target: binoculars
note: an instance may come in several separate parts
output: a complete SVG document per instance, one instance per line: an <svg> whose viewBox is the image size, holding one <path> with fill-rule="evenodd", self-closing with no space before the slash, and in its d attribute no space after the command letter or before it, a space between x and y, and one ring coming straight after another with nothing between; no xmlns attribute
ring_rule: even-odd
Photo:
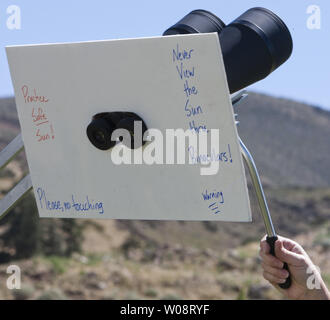
<svg viewBox="0 0 330 320"><path fill-rule="evenodd" d="M178 22L164 32L164 36L180 34L205 33L217 32L219 36L219 40L223 57L230 93L233 93L264 78L276 69L290 57L293 48L292 39L289 31L285 24L279 17L269 10L257 7L248 10L228 25L226 26L223 21L211 12L204 10L195 10L189 13ZM143 133L148 129L142 119L137 115L133 113L121 112L114 112L112 113L101 113L94 116L87 129L87 135L91 143L97 148L101 150L107 150L113 147L117 143L111 140L111 134L116 129L125 129L129 132L131 144L130 148L137 148L145 143L137 140L138 138L134 136L134 121L142 121L142 127Z"/></svg>
<svg viewBox="0 0 330 320"><path fill-rule="evenodd" d="M125 129L129 136L127 140L130 143L126 146L133 149L141 146L146 143L142 138L144 134L147 130L147 127L143 119L136 114L131 112L105 112L94 115L92 120L87 129L87 135L91 143L97 148L101 150L107 150L115 146L116 142L111 139L113 132L117 129ZM138 138L134 136L134 122L139 120L142 124L142 137Z"/></svg>
<svg viewBox="0 0 330 320"><path fill-rule="evenodd" d="M224 22L211 12L204 10L195 10L189 13L178 22L164 32L163 36L179 34L203 33L218 32L230 93L233 93L266 77L281 65L290 57L293 47L291 35L286 25L278 16L268 9L257 7L248 10L228 25L226 26Z"/></svg>

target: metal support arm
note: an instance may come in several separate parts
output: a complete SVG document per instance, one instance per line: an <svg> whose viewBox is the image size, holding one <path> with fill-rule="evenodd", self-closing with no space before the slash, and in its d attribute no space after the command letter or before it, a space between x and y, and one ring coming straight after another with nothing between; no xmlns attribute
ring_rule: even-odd
<svg viewBox="0 0 330 320"><path fill-rule="evenodd" d="M18 202L20 200L32 189L32 182L30 176L31 175L27 175L12 189L3 197L5 198L0 199L0 219L2 219ZM24 146L21 134L19 134L15 139L0 152L0 170L2 169L11 161L23 150Z"/></svg>
<svg viewBox="0 0 330 320"><path fill-rule="evenodd" d="M239 137L239 141L242 155L244 160L247 165L249 172L256 194L260 209L261 213L264 223L267 235L270 237L275 237L276 235L267 203L266 199L261 182L254 160L251 154Z"/></svg>

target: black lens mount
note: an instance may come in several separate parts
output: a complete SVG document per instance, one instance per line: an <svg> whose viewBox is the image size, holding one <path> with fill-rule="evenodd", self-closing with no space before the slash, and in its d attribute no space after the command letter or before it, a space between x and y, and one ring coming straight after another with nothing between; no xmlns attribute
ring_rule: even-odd
<svg viewBox="0 0 330 320"><path fill-rule="evenodd" d="M106 112L94 115L92 120L87 129L87 134L88 138L93 145L97 148L101 150L108 150L113 147L114 147L117 142L111 140L113 132L117 129L123 129L127 130L129 137L129 143L127 143L127 147L132 148L138 148L145 144L145 141L143 141L143 134L147 131L147 127L145 123L141 117L134 113L130 112ZM141 121L142 125L142 133L141 137L134 132L134 123L137 121ZM127 141L124 139L120 139L120 141Z"/></svg>
<svg viewBox="0 0 330 320"><path fill-rule="evenodd" d="M201 33L216 32L220 33L225 26L222 20L212 13L208 11L200 9L196 9L198 10L194 10L181 19L181 20L171 27L166 30L163 34L164 36L169 35L182 34Z"/></svg>

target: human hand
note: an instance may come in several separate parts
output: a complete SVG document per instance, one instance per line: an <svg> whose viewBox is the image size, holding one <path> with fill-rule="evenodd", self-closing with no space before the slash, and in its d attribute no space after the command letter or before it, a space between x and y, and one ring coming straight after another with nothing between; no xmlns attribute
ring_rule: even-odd
<svg viewBox="0 0 330 320"><path fill-rule="evenodd" d="M265 236L260 243L260 256L262 261L263 273L264 278L267 280L285 296L290 299L299 299L303 300L310 299L330 299L330 294L324 283L322 278L318 270L302 247L294 241L283 237L278 236L278 240L275 243L275 253L276 257L270 254L270 247L266 240ZM286 270L283 269L284 262L287 262L291 278L292 283L289 289L281 289L277 284L284 283L289 274ZM310 277L314 277L313 282L314 286L308 286L308 280Z"/></svg>

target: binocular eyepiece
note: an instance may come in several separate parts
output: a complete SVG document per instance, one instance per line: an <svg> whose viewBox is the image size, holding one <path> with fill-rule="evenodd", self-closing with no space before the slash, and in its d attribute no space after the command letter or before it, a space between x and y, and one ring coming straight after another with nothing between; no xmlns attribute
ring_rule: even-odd
<svg viewBox="0 0 330 320"><path fill-rule="evenodd" d="M233 93L266 77L281 65L290 57L293 47L291 35L285 23L275 14L268 9L257 7L248 10L228 25L226 26L223 21L212 13L205 10L195 10L191 12L174 25L165 31L163 35L217 32L219 36L227 78L230 93Z"/></svg>

